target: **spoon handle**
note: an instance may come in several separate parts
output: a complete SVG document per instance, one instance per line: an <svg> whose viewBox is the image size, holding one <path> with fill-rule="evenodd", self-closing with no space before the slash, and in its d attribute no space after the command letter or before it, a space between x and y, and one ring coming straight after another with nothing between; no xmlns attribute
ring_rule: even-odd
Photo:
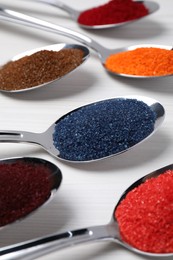
<svg viewBox="0 0 173 260"><path fill-rule="evenodd" d="M69 6L58 0L31 0L34 2L39 2L44 3L50 5L51 5L60 9L67 12L73 19L77 20L78 16L79 16L80 12L74 9Z"/></svg>
<svg viewBox="0 0 173 260"><path fill-rule="evenodd" d="M52 127L52 130L51 128L46 131L42 133L35 133L24 131L20 131L10 130L12 131L6 130L0 130L0 144L1 142L14 143L18 143L23 142L35 144L40 145L46 150L53 155L57 157L59 154L59 150L54 147L52 137L52 132L54 128L54 124Z"/></svg>
<svg viewBox="0 0 173 260"><path fill-rule="evenodd" d="M105 52L110 51L101 45L93 40L87 36L64 27L47 22L30 16L21 13L8 9L0 7L0 20L4 20L6 21L13 22L27 26L28 26L44 30L45 31L57 33L61 35L69 37L82 43L95 50L98 54L101 59L102 57L103 56L107 56Z"/></svg>
<svg viewBox="0 0 173 260"><path fill-rule="evenodd" d="M82 229L71 231L66 232L61 234L53 234L48 236L35 239L20 243L0 248L0 255L1 260L23 260L21 259L30 260L39 257L57 250L71 246L79 244L93 241L104 240L114 240L117 234L116 228L109 224L110 225L96 226Z"/></svg>
<svg viewBox="0 0 173 260"><path fill-rule="evenodd" d="M40 134L36 133L32 133L24 131L13 131L5 130L1 130L0 133L0 142L10 142L15 143L22 142L26 142L39 144L40 136Z"/></svg>

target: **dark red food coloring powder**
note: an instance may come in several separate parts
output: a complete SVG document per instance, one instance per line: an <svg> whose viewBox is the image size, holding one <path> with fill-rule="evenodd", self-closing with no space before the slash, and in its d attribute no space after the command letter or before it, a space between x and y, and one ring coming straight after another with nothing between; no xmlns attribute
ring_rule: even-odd
<svg viewBox="0 0 173 260"><path fill-rule="evenodd" d="M91 26L98 25L111 24L122 23L128 21L137 19L142 17L148 14L149 12L148 10L142 2L137 2L130 0L112 0L107 3L100 6L89 9L81 13L77 21L81 24Z"/></svg>
<svg viewBox="0 0 173 260"><path fill-rule="evenodd" d="M118 206L115 212L115 216L118 222L121 236L123 240L132 246L140 250L148 252L157 253L173 253L173 170L168 170L163 173L157 177L146 180L146 182L140 185L129 192L125 198Z"/></svg>
<svg viewBox="0 0 173 260"><path fill-rule="evenodd" d="M0 226L3 226L13 222L25 216L30 213L44 203L51 195L52 183L50 176L51 176L51 169L47 166L43 164L36 162L29 161L21 159L7 163L0 162Z"/></svg>

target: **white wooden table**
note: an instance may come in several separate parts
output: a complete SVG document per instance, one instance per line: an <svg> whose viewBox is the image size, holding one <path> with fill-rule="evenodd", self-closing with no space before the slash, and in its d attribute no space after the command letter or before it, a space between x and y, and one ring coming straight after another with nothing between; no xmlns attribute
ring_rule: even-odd
<svg viewBox="0 0 173 260"><path fill-rule="evenodd" d="M22 130L34 132L42 132L61 116L75 108L94 101L123 95L134 94L148 96L159 100L166 109L166 118L160 129L148 140L133 150L120 156L88 164L75 164L65 163L54 158L40 147L28 144L14 144L0 143L0 158L19 156L31 156L40 157L52 161L61 169L63 176L63 183L53 200L47 205L28 218L0 231L0 242L1 246L19 242L56 232L60 233L69 230L107 223L110 219L114 208L123 191L132 183L144 175L156 169L172 163L173 145L173 105L172 101L173 93L173 77L154 80L137 80L113 77L106 73L95 52L91 50L91 55L88 61L72 74L52 86L42 89L15 94L0 94L0 130ZM173 18L172 14L173 6L173 0L162 1L157 0L161 8L154 14L144 19L121 28L96 31L84 31L61 10L42 4L21 0L0 0L0 3L18 11L59 24L88 35L105 46L110 48L126 46L133 44L148 43L171 45L173 41ZM64 42L69 43L75 43L74 40L51 33L5 22L0 22L0 63L3 64L16 54L33 48L51 44ZM55 252L49 255L39 258L41 260L69 259L74 260L108 260L117 259L138 260L147 259L112 243L105 242L82 245ZM98 5L105 2L101 0L90 0L86 1L74 0L62 0L77 9L89 8L93 4Z"/></svg>

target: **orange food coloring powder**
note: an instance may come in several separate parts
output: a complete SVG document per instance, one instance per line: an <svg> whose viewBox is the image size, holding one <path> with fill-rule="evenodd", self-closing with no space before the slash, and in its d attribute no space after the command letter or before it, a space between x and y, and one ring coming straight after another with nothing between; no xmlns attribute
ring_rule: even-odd
<svg viewBox="0 0 173 260"><path fill-rule="evenodd" d="M142 47L136 49L110 55L107 59L105 63L105 67L112 72L117 73L132 75L145 76L163 76L173 74L173 51L171 50L164 49L153 47Z"/></svg>

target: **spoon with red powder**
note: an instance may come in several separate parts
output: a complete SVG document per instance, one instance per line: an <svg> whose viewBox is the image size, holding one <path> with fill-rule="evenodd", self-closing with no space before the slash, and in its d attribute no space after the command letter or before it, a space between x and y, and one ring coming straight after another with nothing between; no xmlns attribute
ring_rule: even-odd
<svg viewBox="0 0 173 260"><path fill-rule="evenodd" d="M72 19L78 23L80 27L87 29L105 29L109 28L122 26L138 20L138 19L143 18L157 11L159 8L159 4L152 1L145 1L137 0L139 1L127 0L111 0L104 4L97 6L95 6L87 10L79 11L69 6L58 0L33 0L33 2L39 2L53 6L67 12L71 17Z"/></svg>
<svg viewBox="0 0 173 260"><path fill-rule="evenodd" d="M0 229L1 229L15 222L20 221L24 218L28 216L50 200L58 189L60 185L62 180L62 176L61 172L58 167L54 164L46 160L40 158L26 157L20 158L13 158L0 160Z"/></svg>
<svg viewBox="0 0 173 260"><path fill-rule="evenodd" d="M173 198L173 165L171 164L155 171L143 177L131 185L122 195L113 212L113 216L109 224L89 227L60 234L55 234L8 246L0 249L0 254L3 259L15 259L25 259L30 260L60 249L65 248L79 244L95 241L109 241L117 243L131 251L144 256L167 257L173 257L173 208L172 204Z"/></svg>
<svg viewBox="0 0 173 260"><path fill-rule="evenodd" d="M161 45L151 44L140 44L131 46L112 49L107 48L103 46L99 43L89 37L88 36L64 27L47 22L24 14L8 9L0 7L0 20L3 20L28 26L41 29L45 31L53 32L73 39L78 41L92 49L97 53L100 60L104 68L110 73L117 76L133 78L144 78L142 79L151 78L156 78L168 76L173 76L173 57L172 46Z"/></svg>

